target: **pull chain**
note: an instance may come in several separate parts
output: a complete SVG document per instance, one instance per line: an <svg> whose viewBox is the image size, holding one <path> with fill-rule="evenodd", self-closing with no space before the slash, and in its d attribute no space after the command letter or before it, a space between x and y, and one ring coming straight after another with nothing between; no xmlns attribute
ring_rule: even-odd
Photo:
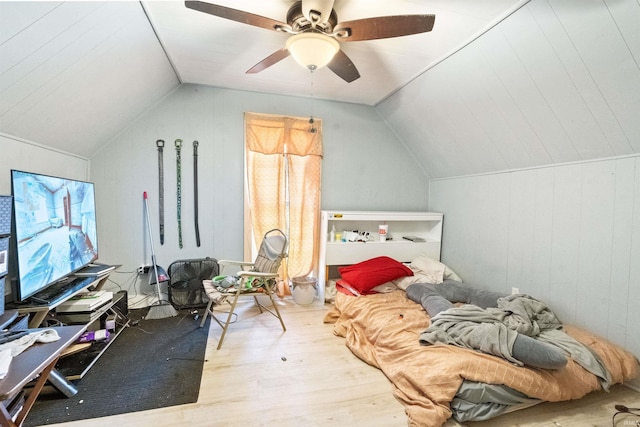
<svg viewBox="0 0 640 427"><path fill-rule="evenodd" d="M313 69L311 69L311 91L310 95L311 103L311 112L309 122L310 126L311 125L309 130L311 133L315 133L316 129L314 123L315 121L313 117L314 108L313 107L314 105L313 98L314 78Z"/></svg>

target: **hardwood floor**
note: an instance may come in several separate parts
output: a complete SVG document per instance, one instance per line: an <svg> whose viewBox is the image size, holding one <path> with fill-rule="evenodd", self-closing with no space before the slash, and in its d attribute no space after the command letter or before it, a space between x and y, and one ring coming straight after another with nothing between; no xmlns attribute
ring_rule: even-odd
<svg viewBox="0 0 640 427"><path fill-rule="evenodd" d="M250 298L244 298L238 307L239 321L230 327L221 350L215 350L221 330L215 322L211 323L199 401L192 404L57 425L57 427L170 426L252 426L306 427L319 426L382 427L407 426L403 407L392 395L390 383L380 371L364 363L347 349L343 339L332 335L332 326L321 322L328 308L317 306L300 306L288 299L279 302L288 331L283 333L277 319L268 314L258 314ZM593 393L578 401L542 404L488 421L463 424L470 427L503 426L611 426L615 403L640 408L640 393L617 385L610 393ZM615 426L635 426L640 417L617 416ZM450 420L444 426L451 427L463 425ZM197 322L189 317L181 321Z"/></svg>

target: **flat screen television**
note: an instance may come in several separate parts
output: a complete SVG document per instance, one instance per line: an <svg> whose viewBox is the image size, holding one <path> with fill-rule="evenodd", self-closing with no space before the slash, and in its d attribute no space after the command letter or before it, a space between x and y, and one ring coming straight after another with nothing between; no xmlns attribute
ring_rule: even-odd
<svg viewBox="0 0 640 427"><path fill-rule="evenodd" d="M94 183L16 170L11 170L12 193L14 204L14 250L16 271L12 273L13 289L17 294L13 296L15 301L23 301L81 269L98 258L98 250Z"/></svg>

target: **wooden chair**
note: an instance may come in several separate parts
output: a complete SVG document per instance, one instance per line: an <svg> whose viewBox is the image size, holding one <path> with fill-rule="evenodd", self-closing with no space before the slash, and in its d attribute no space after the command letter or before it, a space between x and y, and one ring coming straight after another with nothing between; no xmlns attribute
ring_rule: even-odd
<svg viewBox="0 0 640 427"><path fill-rule="evenodd" d="M287 256L288 240L284 233L278 229L272 229L265 234L254 262L219 260L220 272L228 265L238 265L242 269L234 275L239 279L233 288L221 290L216 288L215 284L210 282L204 283L204 287L209 299L200 327L204 326L207 316L209 316L221 326L223 331L217 347L218 351L221 347L236 307L239 296L252 296L261 314L265 311L279 319L282 329L286 331L284 322L273 297L277 282L279 268L283 259ZM214 315L213 308L216 303L228 302L231 306L226 320L224 324ZM273 310L260 303L257 296L268 296L271 301Z"/></svg>

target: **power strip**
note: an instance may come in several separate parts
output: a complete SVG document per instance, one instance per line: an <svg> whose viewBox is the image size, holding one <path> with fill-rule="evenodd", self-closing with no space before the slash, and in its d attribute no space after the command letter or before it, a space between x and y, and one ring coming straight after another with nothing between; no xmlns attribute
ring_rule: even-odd
<svg viewBox="0 0 640 427"><path fill-rule="evenodd" d="M148 274L152 266L148 265L140 265L137 270L138 274Z"/></svg>

